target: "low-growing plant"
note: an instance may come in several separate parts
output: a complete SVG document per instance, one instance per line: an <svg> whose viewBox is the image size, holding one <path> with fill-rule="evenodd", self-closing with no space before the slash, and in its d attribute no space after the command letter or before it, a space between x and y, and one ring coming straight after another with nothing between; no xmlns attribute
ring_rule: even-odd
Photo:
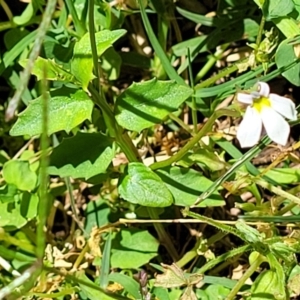
<svg viewBox="0 0 300 300"><path fill-rule="evenodd" d="M0 5L0 29L2 38L0 52L1 145L0 208L0 299L188 299L295 299L300 293L299 286L300 270L296 256L300 253L299 233L299 142L297 109L300 80L299 47L300 28L299 24L300 4L299 0L187 1L153 0L149 1L55 0L9 1L1 0Z"/></svg>

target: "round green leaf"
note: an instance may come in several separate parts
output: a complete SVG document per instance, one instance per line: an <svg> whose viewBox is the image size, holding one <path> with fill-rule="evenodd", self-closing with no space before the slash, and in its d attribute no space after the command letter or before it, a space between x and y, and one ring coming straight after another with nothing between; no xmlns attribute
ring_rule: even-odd
<svg viewBox="0 0 300 300"><path fill-rule="evenodd" d="M144 129L161 122L169 113L175 111L186 99L192 95L193 91L192 89L186 86L177 84L173 81L160 81L155 78L148 81L138 83L134 83L121 94L116 101L115 112L118 123L125 128L131 130L139 132Z"/></svg>
<svg viewBox="0 0 300 300"><path fill-rule="evenodd" d="M19 190L28 191L33 190L36 186L37 180L37 176L35 172L34 172L30 169L30 165L28 161L15 160L11 160L4 164L3 171L3 176L7 184L14 184Z"/></svg>
<svg viewBox="0 0 300 300"><path fill-rule="evenodd" d="M118 188L119 193L121 197L128 201L132 203L139 204L144 206L153 207L165 207L171 205L173 201L172 195L164 183L158 175L153 172L150 168L141 163L130 163L127 169L125 174L122 179Z"/></svg>
<svg viewBox="0 0 300 300"><path fill-rule="evenodd" d="M90 119L93 107L93 103L85 92L81 90L65 89L61 89L54 92L48 103L49 107L48 134L64 130L69 133L73 128L82 123L85 119ZM27 135L32 136L38 135L42 133L42 126L43 118L42 120L43 101L42 96L29 102L29 105L23 112L19 114L19 118L10 131L11 136Z"/></svg>

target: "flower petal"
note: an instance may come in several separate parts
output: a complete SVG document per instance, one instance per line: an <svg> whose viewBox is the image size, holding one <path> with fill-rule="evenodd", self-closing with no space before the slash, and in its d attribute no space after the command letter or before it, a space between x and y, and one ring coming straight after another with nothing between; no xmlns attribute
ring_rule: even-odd
<svg viewBox="0 0 300 300"><path fill-rule="evenodd" d="M264 82L258 82L259 89L259 93L260 95L265 97L269 97L270 89L268 84Z"/></svg>
<svg viewBox="0 0 300 300"><path fill-rule="evenodd" d="M248 148L253 146L258 143L259 140L261 135L262 125L262 121L260 115L256 110L249 106L248 106L242 121L237 131L237 138L242 148Z"/></svg>
<svg viewBox="0 0 300 300"><path fill-rule="evenodd" d="M274 94L270 94L269 97L269 99L271 103L271 107L276 111L286 118L292 120L297 120L297 113L294 102L287 98L279 96L280 95Z"/></svg>
<svg viewBox="0 0 300 300"><path fill-rule="evenodd" d="M268 107L264 107L261 112L261 116L263 124L268 136L269 136L271 140L283 146L285 146L287 143L290 131L290 127L289 125L282 116L273 109Z"/></svg>
<svg viewBox="0 0 300 300"><path fill-rule="evenodd" d="M237 100L242 103L247 104L252 104L253 102L253 95L244 93L238 93L237 96Z"/></svg>

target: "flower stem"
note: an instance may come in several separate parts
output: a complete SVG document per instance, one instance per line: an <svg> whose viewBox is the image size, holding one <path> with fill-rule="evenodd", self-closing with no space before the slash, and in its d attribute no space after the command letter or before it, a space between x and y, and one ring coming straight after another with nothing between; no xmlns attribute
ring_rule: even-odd
<svg viewBox="0 0 300 300"><path fill-rule="evenodd" d="M261 255L258 256L258 257L253 263L247 270L240 279L227 296L226 300L233 300L241 288L245 283L248 278L255 272L260 265L261 263L265 261L265 258Z"/></svg>

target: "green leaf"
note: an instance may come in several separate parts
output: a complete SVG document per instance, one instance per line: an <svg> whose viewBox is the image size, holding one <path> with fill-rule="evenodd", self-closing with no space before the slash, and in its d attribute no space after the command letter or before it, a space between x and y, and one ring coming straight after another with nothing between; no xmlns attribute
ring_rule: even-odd
<svg viewBox="0 0 300 300"><path fill-rule="evenodd" d="M140 286L138 282L132 278L124 274L120 273L112 273L110 274L109 275L109 281L114 282L116 282L123 286L124 288L133 298L137 300L142 299L142 297L140 291Z"/></svg>
<svg viewBox="0 0 300 300"><path fill-rule="evenodd" d="M100 290L99 287L86 276L83 271L81 271L76 273L76 277L81 280L78 283L79 286L82 291L86 297L83 299L95 299L108 300L119 299L116 297L111 297ZM85 281L88 284L84 284Z"/></svg>
<svg viewBox="0 0 300 300"><path fill-rule="evenodd" d="M28 192L24 192L22 195L21 202L20 211L21 215L25 217L27 220L31 220L35 218L37 215L38 211L39 199L38 195L34 193L32 194Z"/></svg>
<svg viewBox="0 0 300 300"><path fill-rule="evenodd" d="M266 174L267 177L275 181L275 179L278 184L288 184L295 183L300 181L300 171L299 169L285 168L275 168L273 169L268 171ZM259 169L262 170L263 172L263 169Z"/></svg>
<svg viewBox="0 0 300 300"><path fill-rule="evenodd" d="M108 224L110 220L109 217L111 213L111 210L107 203L102 199L99 199L95 201L90 201L87 205L85 212L86 221L85 226L85 231L88 236L89 236L92 230L95 226L99 228L104 225Z"/></svg>
<svg viewBox="0 0 300 300"><path fill-rule="evenodd" d="M101 61L101 67L103 71L107 74L107 78L110 80L115 80L119 77L121 64L122 62L120 55L113 49L115 48L109 48L103 55Z"/></svg>
<svg viewBox="0 0 300 300"><path fill-rule="evenodd" d="M200 173L192 169L176 167L168 167L155 171L158 175L167 186L171 192L174 199L175 205L182 206L190 206L194 204L200 194L211 186L212 182ZM226 204L217 191L215 192L204 200L199 203L198 207L221 206Z"/></svg>
<svg viewBox="0 0 300 300"><path fill-rule="evenodd" d="M262 9L263 13L267 20L280 17L285 17L289 14L294 10L294 4L292 0L283 0L285 1L279 0L265 0Z"/></svg>
<svg viewBox="0 0 300 300"><path fill-rule="evenodd" d="M221 160L215 153L206 149L197 149L195 152L191 153L187 153L182 160L182 163L186 163L190 166L196 162L206 166L210 171L217 171L226 169L226 163Z"/></svg>
<svg viewBox="0 0 300 300"><path fill-rule="evenodd" d="M193 91L191 88L178 84L173 81L160 81L155 78L151 80L139 83L134 83L119 96L116 102L115 111L117 121L122 126L127 129L139 132L144 129L161 122L169 113L175 111L188 97L192 95Z"/></svg>
<svg viewBox="0 0 300 300"><path fill-rule="evenodd" d="M112 248L111 263L112 268L120 268L124 269L137 268L147 263L154 257L157 255L158 248L159 244L157 240L146 230L140 230L131 228L129 229L123 229L122 231L118 232L113 242Z"/></svg>
<svg viewBox="0 0 300 300"><path fill-rule="evenodd" d="M110 264L111 245L112 237L111 231L109 231L108 236L105 243L103 252L101 268L100 269L100 279L99 277L100 283L100 287L104 289L106 289L109 281L108 276L109 276Z"/></svg>
<svg viewBox="0 0 300 300"><path fill-rule="evenodd" d="M230 291L231 290L223 286L216 284L211 284L213 285L209 285L206 289L205 287L205 292L209 300L220 299L226 299L226 297L229 293ZM250 299L252 300L252 298Z"/></svg>
<svg viewBox="0 0 300 300"><path fill-rule="evenodd" d="M65 89L66 88L54 91L49 101L48 135L63 130L70 132L75 127L82 123L85 119L90 119L93 107L93 103L85 92L81 90ZM42 96L29 102L29 106L21 113L20 113L17 121L13 126L10 132L12 136L26 135L33 136L38 135L42 133L42 117L43 101Z"/></svg>
<svg viewBox="0 0 300 300"><path fill-rule="evenodd" d="M118 187L118 190L121 197L128 201L132 203L139 204L144 206L153 207L165 207L171 205L173 201L172 195L164 183L159 176L154 173L150 168L141 163L134 162L129 164L123 177Z"/></svg>
<svg viewBox="0 0 300 300"><path fill-rule="evenodd" d="M0 208L1 212L0 217L0 227L5 227L6 230L14 230L22 227L27 224L28 221L36 217L38 210L39 198L37 194L33 194L26 192L15 197L15 201L7 203L0 203Z"/></svg>
<svg viewBox="0 0 300 300"><path fill-rule="evenodd" d="M27 6L23 12L22 15L18 16L16 16L13 18L13 22L17 25L23 25L29 22L32 17L34 16L36 9L35 1L30 1Z"/></svg>
<svg viewBox="0 0 300 300"><path fill-rule="evenodd" d="M276 296L279 296L285 283L286 282L280 282L277 275L276 271L270 270L266 270L268 271L263 271L256 279L254 283L251 288L252 295L251 296L251 300L271 299L276 300L283 299Z"/></svg>
<svg viewBox="0 0 300 300"><path fill-rule="evenodd" d="M81 83L83 89L86 90L89 83L95 76L93 74L93 63L91 47L90 42L90 37L88 32L75 44L73 58L71 64L71 72ZM112 31L108 30L103 30L95 34L96 43L98 56L100 56L116 41L126 33L126 30L122 29Z"/></svg>
<svg viewBox="0 0 300 300"><path fill-rule="evenodd" d="M37 80L40 80L44 78L48 80L67 82L69 83L72 82L76 84L76 80L74 76L69 72L65 70L60 66L53 60L47 59L41 58L43 57L38 57L34 63L33 69L32 70L32 74L36 76L37 76ZM23 67L27 66L28 59L25 59L18 62Z"/></svg>
<svg viewBox="0 0 300 300"><path fill-rule="evenodd" d="M3 55L3 59L0 65L0 75L2 75L2 74L7 67L11 65L22 52L34 41L37 35L37 30L31 32L23 38L16 44L15 44L13 48L8 51Z"/></svg>
<svg viewBox="0 0 300 300"><path fill-rule="evenodd" d="M3 176L6 183L15 185L19 190L28 191L32 190L36 187L37 181L37 174L31 170L30 165L28 161L16 160L10 160L4 164L3 171Z"/></svg>
<svg viewBox="0 0 300 300"><path fill-rule="evenodd" d="M110 138L100 133L86 133L78 132L76 136L64 139L60 145L54 149L50 157L50 164L48 169L49 175L57 175L61 177L65 177L69 176L75 178L83 178L87 179L97 174L104 173L111 162L115 154L115 151L113 147L113 140Z"/></svg>
<svg viewBox="0 0 300 300"><path fill-rule="evenodd" d="M0 202L5 203L10 202L14 202L15 200L15 194L16 196L18 191L17 188L14 184L8 184L0 188Z"/></svg>
<svg viewBox="0 0 300 300"><path fill-rule="evenodd" d="M276 64L278 68L282 68L298 59L295 54L294 47L293 43L289 43L294 39L285 39L279 46L276 52L275 57ZM300 64L298 63L293 67L282 73L283 76L293 84L297 86L300 86Z"/></svg>
<svg viewBox="0 0 300 300"><path fill-rule="evenodd" d="M5 227L6 230L14 230L18 228L20 228L26 225L27 221L20 213L20 204L16 202L17 203L0 203L0 208L1 212L0 219L0 227Z"/></svg>

